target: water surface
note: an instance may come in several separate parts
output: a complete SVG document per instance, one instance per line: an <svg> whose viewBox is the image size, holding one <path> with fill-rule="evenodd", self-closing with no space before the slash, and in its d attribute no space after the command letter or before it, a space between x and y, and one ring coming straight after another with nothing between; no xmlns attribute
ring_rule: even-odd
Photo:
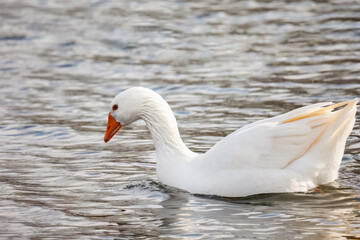
<svg viewBox="0 0 360 240"><path fill-rule="evenodd" d="M234 199L199 196L161 185L156 180L154 147L148 131L143 123L139 122L125 128L107 145L103 141L109 104L114 95L129 87L138 85L154 89L166 99L174 111L185 143L195 152L204 152L220 139L243 125L282 113L298 107L323 101L340 101L360 97L360 5L358 1L217 1L61 1L33 0L23 1L1 0L0 8L0 239L46 238L73 239L130 239L134 238L225 239L352 239L360 237L360 156L360 126L358 120L347 144L338 181L322 188L322 192L286 194L270 194Z"/></svg>

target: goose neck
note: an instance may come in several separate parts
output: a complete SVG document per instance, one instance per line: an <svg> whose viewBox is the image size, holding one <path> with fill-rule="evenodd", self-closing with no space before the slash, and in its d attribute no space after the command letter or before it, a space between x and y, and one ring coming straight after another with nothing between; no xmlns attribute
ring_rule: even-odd
<svg viewBox="0 0 360 240"><path fill-rule="evenodd" d="M194 153L186 147L180 136L180 135L175 117L169 106L165 101L166 100L160 99L162 100L155 101L150 104L146 104L143 113L142 118L145 122L150 132L155 144L156 151L158 156L177 156L185 158L189 158Z"/></svg>

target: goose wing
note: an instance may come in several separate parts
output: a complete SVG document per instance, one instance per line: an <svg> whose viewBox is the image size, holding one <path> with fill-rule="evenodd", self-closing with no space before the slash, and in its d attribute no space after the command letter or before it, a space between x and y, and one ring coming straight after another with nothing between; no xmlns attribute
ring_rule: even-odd
<svg viewBox="0 0 360 240"><path fill-rule="evenodd" d="M282 115L253 123L238 130L229 135L219 142L205 154L214 161L215 167L230 168L283 169L302 157L313 147L319 142L324 134L335 121L341 127L341 119L345 120L347 115L354 109L358 99L344 102L336 104L328 103L320 103L297 109ZM338 128L331 127L334 132Z"/></svg>

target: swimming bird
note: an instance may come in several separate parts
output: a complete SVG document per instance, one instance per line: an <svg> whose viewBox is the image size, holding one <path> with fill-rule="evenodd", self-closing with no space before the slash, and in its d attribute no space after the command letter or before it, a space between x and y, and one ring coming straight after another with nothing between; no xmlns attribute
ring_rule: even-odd
<svg viewBox="0 0 360 240"><path fill-rule="evenodd" d="M311 190L320 185L332 182L338 178L338 172L344 151L346 141L354 126L358 99L350 100L335 104L328 102L319 103L299 108L278 116L254 122L233 132L219 141L205 153L201 154L192 151L182 142L175 117L168 103L157 93L152 90L141 87L133 87L119 93L111 102L106 132L103 141L108 142L121 128L138 120L144 120L155 143L156 153L156 174L159 181L164 184L187 191L194 194L214 195L228 197L242 197L262 193L305 192Z"/></svg>

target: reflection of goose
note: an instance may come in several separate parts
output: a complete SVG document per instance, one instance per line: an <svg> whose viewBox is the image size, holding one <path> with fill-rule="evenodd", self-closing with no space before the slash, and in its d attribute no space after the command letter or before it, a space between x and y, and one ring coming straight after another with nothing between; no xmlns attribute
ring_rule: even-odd
<svg viewBox="0 0 360 240"><path fill-rule="evenodd" d="M206 239L223 239L227 237L233 239L252 239L256 238L277 239L292 239L302 230L299 238L308 239L341 239L345 238L356 239L358 230L357 225L360 221L357 215L360 204L355 199L358 195L347 190L337 189L328 186L320 188L325 192L321 194L316 193L306 194L299 193L295 194L264 194L240 198L226 198L220 197L191 195L181 191L166 191L167 199L161 202L161 208L156 208L156 217L161 221L161 227L156 228L161 235L191 236L199 235Z"/></svg>
<svg viewBox="0 0 360 240"><path fill-rule="evenodd" d="M127 125L139 119L143 119L149 128L156 147L157 159L157 176L160 181L168 185L186 190L192 193L217 195L230 197L251 195L261 193L286 192L301 192L309 190L321 184L325 184L333 181L337 178L339 166L343 155L346 140L354 125L357 99L331 105L332 103L319 103L297 109L282 115L256 122L241 128L224 138L216 144L205 154L197 154L188 149L181 139L177 126L176 120L167 102L159 95L152 90L140 87L135 87L122 92L113 99L108 119L108 127L103 141L108 142L123 125Z"/></svg>

